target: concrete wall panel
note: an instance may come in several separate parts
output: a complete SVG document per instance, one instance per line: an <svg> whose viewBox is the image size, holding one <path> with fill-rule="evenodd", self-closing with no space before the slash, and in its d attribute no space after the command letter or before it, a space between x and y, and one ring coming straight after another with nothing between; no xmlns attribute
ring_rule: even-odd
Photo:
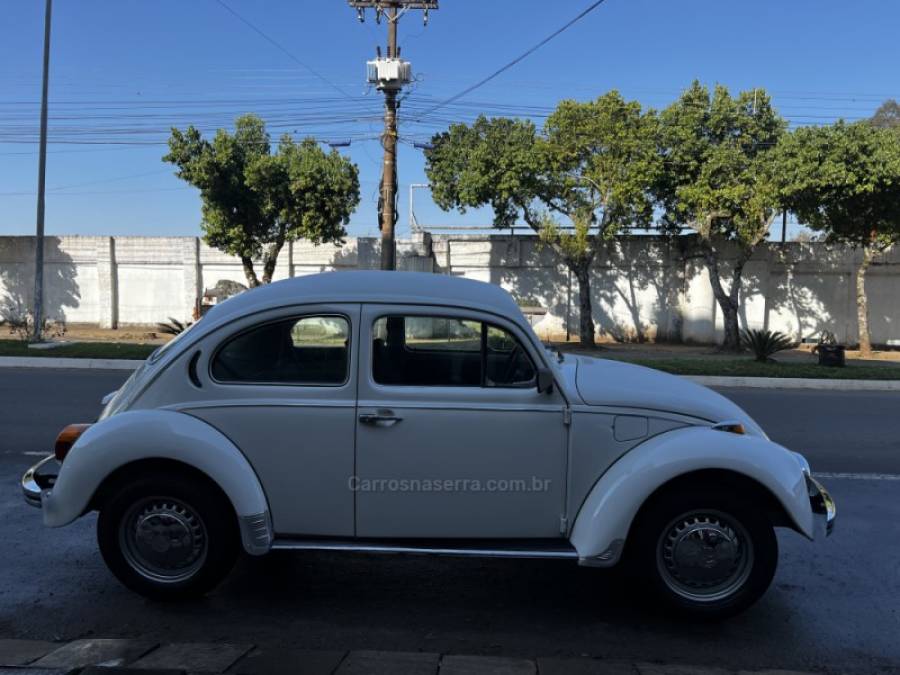
<svg viewBox="0 0 900 675"><path fill-rule="evenodd" d="M104 326L157 323L171 317L188 320L201 293L225 278L247 285L241 262L190 237L70 237L45 238L45 292L48 316L74 323L94 323ZM620 339L665 339L709 343L722 339L722 318L710 286L708 270L688 237L677 241L638 236L619 238L597 253L592 269L593 317L600 335ZM858 250L821 244L791 244L762 246L745 266L740 317L742 327L778 329L797 339L818 337L825 329L834 332L839 340L850 343L856 341L855 275L862 256ZM398 268L457 275L503 286L524 306L537 309L528 316L543 339L578 334L578 286L554 251L532 236L419 234L397 243ZM378 269L380 257L379 238L348 238L341 246L294 242L283 249L274 275L275 280L333 270ZM900 249L879 258L868 273L871 332L876 345L900 338ZM0 304L31 306L34 269L34 239L30 237L0 237ZM727 254L721 268L726 277L731 269ZM257 274L262 275L261 263L256 262Z"/></svg>

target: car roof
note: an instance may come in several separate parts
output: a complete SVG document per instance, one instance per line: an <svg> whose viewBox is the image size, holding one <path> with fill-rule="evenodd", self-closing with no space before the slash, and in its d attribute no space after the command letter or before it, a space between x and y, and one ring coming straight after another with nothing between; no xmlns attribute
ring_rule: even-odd
<svg viewBox="0 0 900 675"><path fill-rule="evenodd" d="M239 315L270 308L295 304L323 304L341 302L392 304L424 304L469 307L502 315L514 319L520 316L518 306L508 292L493 284L443 274L411 272L373 271L345 271L314 274L284 280L265 285L237 295L210 310L204 320L216 324Z"/></svg>

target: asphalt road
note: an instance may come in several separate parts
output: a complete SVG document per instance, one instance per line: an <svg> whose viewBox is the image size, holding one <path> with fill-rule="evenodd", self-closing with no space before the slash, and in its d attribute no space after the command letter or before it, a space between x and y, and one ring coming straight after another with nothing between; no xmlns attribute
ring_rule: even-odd
<svg viewBox="0 0 900 675"><path fill-rule="evenodd" d="M780 533L781 559L775 582L765 597L747 613L721 624L690 624L660 614L640 602L616 573L581 568L565 562L382 557L284 553L241 561L228 581L210 597L198 603L170 606L151 603L123 589L106 570L95 547L93 515L59 531L43 529L39 512L22 504L18 488L19 475L36 458L25 453L46 452L60 426L96 417L99 397L119 385L127 373L1 369L0 382L0 637L55 639L144 636L162 641L228 641L322 649L380 649L519 656L592 656L757 669L769 667L866 673L900 670L900 479L900 394L764 390L722 390L756 417L773 439L806 454L815 471L856 476L825 479L839 505L839 523L832 539L814 544L791 532Z"/></svg>

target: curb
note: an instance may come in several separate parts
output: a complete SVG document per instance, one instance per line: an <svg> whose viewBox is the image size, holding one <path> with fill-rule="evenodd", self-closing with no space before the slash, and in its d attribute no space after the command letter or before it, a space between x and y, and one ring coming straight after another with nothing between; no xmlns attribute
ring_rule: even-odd
<svg viewBox="0 0 900 675"><path fill-rule="evenodd" d="M794 389L832 391L863 391L900 392L900 380L861 380L794 378L733 377L717 376L681 376L689 380L707 387L785 389Z"/></svg>
<svg viewBox="0 0 900 675"><path fill-rule="evenodd" d="M106 359L74 358L46 357L0 357L0 368L6 367L13 368L39 368L101 370L110 370L131 371L135 370L143 364L144 360Z"/></svg>
<svg viewBox="0 0 900 675"><path fill-rule="evenodd" d="M413 675L572 675L713 675L812 675L807 672L772 669L752 670L679 664L664 664L581 657L526 658L390 651L330 651L293 648L272 648L232 643L160 643L144 639L84 639L58 643L32 640L0 639L0 674L41 675L176 675L225 672L240 675L293 675L300 672L317 675L369 675L373 673L401 673Z"/></svg>
<svg viewBox="0 0 900 675"><path fill-rule="evenodd" d="M794 378L738 377L716 376L681 376L688 380L707 387L738 388L789 389L837 391L900 392L900 380L861 380ZM71 358L44 357L0 357L0 368L31 368L134 371L143 364L143 360Z"/></svg>

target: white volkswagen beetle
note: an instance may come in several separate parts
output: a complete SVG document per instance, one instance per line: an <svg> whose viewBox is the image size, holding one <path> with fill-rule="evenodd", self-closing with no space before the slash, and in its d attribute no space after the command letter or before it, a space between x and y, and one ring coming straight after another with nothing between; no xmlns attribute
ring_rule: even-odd
<svg viewBox="0 0 900 675"><path fill-rule="evenodd" d="M230 299L156 353L108 400L96 424L68 426L59 436L54 454L28 471L21 481L27 502L42 507L46 526L64 526L91 510L99 511L97 540L107 565L126 586L151 597L173 598L206 593L225 577L241 549L253 556L277 549L420 553L527 558L569 558L586 566L609 567L625 560L671 606L708 616L734 613L755 601L771 583L777 560L776 525L791 528L811 539L831 532L835 506L802 457L772 442L749 416L724 397L678 377L614 361L552 353L542 345L510 296L496 286L442 275L380 272L318 274L279 282Z"/></svg>

